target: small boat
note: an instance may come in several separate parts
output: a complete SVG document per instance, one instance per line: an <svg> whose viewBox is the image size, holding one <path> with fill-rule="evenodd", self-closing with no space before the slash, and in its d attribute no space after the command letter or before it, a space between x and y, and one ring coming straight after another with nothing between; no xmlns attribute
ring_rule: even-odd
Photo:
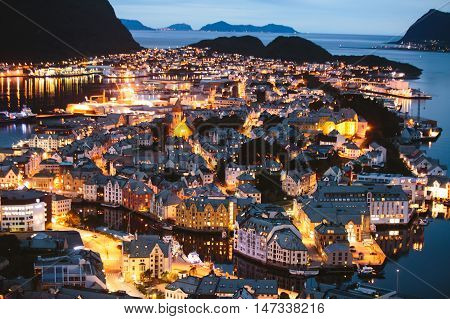
<svg viewBox="0 0 450 319"><path fill-rule="evenodd" d="M358 268L358 275L362 277L372 276L376 275L376 273L373 267L367 266L363 266L362 268Z"/></svg>
<svg viewBox="0 0 450 319"><path fill-rule="evenodd" d="M120 204L114 203L101 203L101 207L102 206L110 208L119 208L120 206Z"/></svg>
<svg viewBox="0 0 450 319"><path fill-rule="evenodd" d="M194 252L189 253L189 255L187 257L187 261L192 264L199 265L199 264L203 264L202 260L200 258L198 253L194 251Z"/></svg>
<svg viewBox="0 0 450 319"><path fill-rule="evenodd" d="M427 226L429 223L429 222L428 218L424 218L426 219L419 219L419 225L423 226Z"/></svg>
<svg viewBox="0 0 450 319"><path fill-rule="evenodd" d="M173 226L169 224L164 224L162 227L162 229L166 230L171 231L173 230Z"/></svg>
<svg viewBox="0 0 450 319"><path fill-rule="evenodd" d="M319 270L318 269L302 270L297 270L289 269L289 273L292 275L309 276L315 276L319 274Z"/></svg>

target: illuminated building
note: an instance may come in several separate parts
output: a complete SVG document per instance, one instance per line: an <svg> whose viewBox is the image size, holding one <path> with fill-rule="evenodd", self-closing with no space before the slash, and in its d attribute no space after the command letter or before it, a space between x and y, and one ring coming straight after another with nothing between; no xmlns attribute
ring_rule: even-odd
<svg viewBox="0 0 450 319"><path fill-rule="evenodd" d="M303 266L307 264L308 258L308 252L302 241L301 235L298 229L294 226L283 208L279 206L268 204L256 204L243 211L237 218L234 239L234 251L259 262L284 268Z"/></svg>
<svg viewBox="0 0 450 319"><path fill-rule="evenodd" d="M178 227L195 231L210 231L212 232L233 229L237 208L235 203L225 197L206 197L200 196L198 197L193 197L185 200L177 207L175 223Z"/></svg>
<svg viewBox="0 0 450 319"><path fill-rule="evenodd" d="M149 275L149 277L160 278L166 272L170 272L172 265L170 244L164 243L158 236L150 235L143 235L129 242L125 241L122 244L122 275L125 281L141 282L141 275L145 273Z"/></svg>
<svg viewBox="0 0 450 319"><path fill-rule="evenodd" d="M0 231L11 231L15 232L20 231L41 231L45 230L46 221L51 215L47 217L47 194L33 190L15 190L13 191L5 191L1 192L0 215Z"/></svg>

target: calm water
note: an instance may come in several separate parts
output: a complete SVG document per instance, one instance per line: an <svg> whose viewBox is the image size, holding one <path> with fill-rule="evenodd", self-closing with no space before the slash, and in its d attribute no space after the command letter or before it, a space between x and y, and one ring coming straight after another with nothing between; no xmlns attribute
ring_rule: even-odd
<svg viewBox="0 0 450 319"><path fill-rule="evenodd" d="M385 279L375 279L373 285L396 289L397 271L399 268L399 291L405 295L423 298L442 298L450 295L450 254L448 248L450 241L450 215L447 209L436 209L433 222L425 228L393 229L379 230L377 240L389 257L384 268L385 272ZM394 50L374 50L378 45L391 41L392 37L384 36L336 35L320 34L303 34L302 36L322 46L334 54L355 55L375 54L397 61L410 63L423 69L423 73L420 79L411 81L412 86L432 95L433 99L421 103L421 116L436 120L444 130L439 140L428 149L429 155L449 165L450 118L448 110L450 106L450 54ZM103 90L105 83L100 79L57 79L35 80L39 83L31 84L22 79L0 80L0 110L15 109L19 105L27 104L37 111L41 109L50 110L56 107L64 107L69 102L82 100L85 95L97 94ZM276 278L283 287L300 289L303 284L301 280L289 277L235 256L231 255L231 243L216 236L197 235L186 233L175 234L187 253L196 249L202 258L213 258L228 271L243 276L265 278ZM210 32L181 32L139 31L132 34L145 47L171 48L183 46L201 40L231 35L226 33ZM9 146L13 142L32 133L32 127L25 125L0 126L0 147ZM123 213L105 212L103 216L105 224L118 228L123 228ZM151 231L150 223L133 218L132 228L141 231ZM266 44L275 38L277 34L255 34ZM331 276L317 280L329 282L334 282L351 279ZM413 102L409 107L412 113L417 114L417 103Z"/></svg>

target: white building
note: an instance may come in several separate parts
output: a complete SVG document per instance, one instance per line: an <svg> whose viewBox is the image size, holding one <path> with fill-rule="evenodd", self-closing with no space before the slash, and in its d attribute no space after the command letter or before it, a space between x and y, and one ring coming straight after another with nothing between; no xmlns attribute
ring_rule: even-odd
<svg viewBox="0 0 450 319"><path fill-rule="evenodd" d="M425 185L427 185L427 177L419 177L405 176L398 174L367 173L358 174L354 183L357 184L374 184L397 185L402 187L403 191L407 193L413 202L419 200L424 199L425 193Z"/></svg>
<svg viewBox="0 0 450 319"><path fill-rule="evenodd" d="M122 247L122 274L126 282L129 281L139 282L143 273L148 272L151 277L157 278L161 278L164 272L171 272L172 260L170 244L164 243L158 236L150 235L143 236L140 236L136 239L129 242L123 242Z"/></svg>
<svg viewBox="0 0 450 319"><path fill-rule="evenodd" d="M72 199L64 196L58 195L53 195L52 198L52 215L57 215L55 216L62 215L68 213L71 209L71 207Z"/></svg>
<svg viewBox="0 0 450 319"><path fill-rule="evenodd" d="M448 177L440 176L428 176L428 182L425 188L426 199L431 200L441 200L445 201L449 199L450 189L450 180Z"/></svg>
<svg viewBox="0 0 450 319"><path fill-rule="evenodd" d="M34 190L16 190L12 191L4 191L1 193L0 214L0 231L41 231L45 230L46 216L46 204L43 200L45 194Z"/></svg>
<svg viewBox="0 0 450 319"><path fill-rule="evenodd" d="M284 209L278 206L266 204L258 204L251 206L237 217L236 221L234 243L234 251L245 256L265 264L274 264L283 267L295 267L307 265L308 257L307 250L302 242L301 235L297 228L292 224Z"/></svg>
<svg viewBox="0 0 450 319"><path fill-rule="evenodd" d="M407 224L410 219L409 197L399 185L354 185L352 186L326 186L319 188L317 192L313 195L315 201L324 202L339 202L347 203L352 206L352 203L366 203L369 209L372 224Z"/></svg>
<svg viewBox="0 0 450 319"><path fill-rule="evenodd" d="M127 180L122 178L111 178L106 184L104 188L104 202L109 203L122 205L123 203L123 190L127 182Z"/></svg>

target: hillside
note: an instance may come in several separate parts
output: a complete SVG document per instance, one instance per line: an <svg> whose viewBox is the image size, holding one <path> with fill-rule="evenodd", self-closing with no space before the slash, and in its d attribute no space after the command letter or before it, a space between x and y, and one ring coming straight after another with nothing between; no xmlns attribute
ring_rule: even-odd
<svg viewBox="0 0 450 319"><path fill-rule="evenodd" d="M173 24L167 27L166 30L175 31L191 31L193 30L191 26L187 24L183 23L179 23L177 24Z"/></svg>
<svg viewBox="0 0 450 319"><path fill-rule="evenodd" d="M221 37L211 40L203 40L190 46L204 48L209 48L213 51L224 53L234 53L242 55L285 60L299 62L297 63L311 62L341 61L350 64L354 64L368 66L390 66L396 71L405 73L409 78L418 77L421 73L421 69L409 64L388 60L388 59L372 55L366 57L358 56L334 56L326 50L318 45L306 39L297 36L289 37L280 36L275 39L266 46L258 38L250 36L245 36L241 37Z"/></svg>
<svg viewBox="0 0 450 319"><path fill-rule="evenodd" d="M281 25L271 24L266 25L261 27L252 25L233 25L222 21L206 25L201 28L200 31L228 32L257 32L280 33L297 33L297 31L290 27Z"/></svg>
<svg viewBox="0 0 450 319"><path fill-rule="evenodd" d="M152 28L148 27L144 25L139 21L138 20L120 19L120 20L125 27L129 30L155 30Z"/></svg>
<svg viewBox="0 0 450 319"><path fill-rule="evenodd" d="M443 44L450 45L450 13L436 10L432 9L419 19L411 26L403 37L396 43L422 43L432 41L437 41Z"/></svg>
<svg viewBox="0 0 450 319"><path fill-rule="evenodd" d="M261 56L265 49L265 47L261 40L255 37L249 36L236 37L221 37L211 40L203 40L195 44L193 44L190 46L201 48L209 48L213 51L224 53L235 54L239 54L247 56Z"/></svg>
<svg viewBox="0 0 450 319"><path fill-rule="evenodd" d="M140 49L140 45L133 39L130 33L117 18L113 9L107 0L1 0L0 5L0 28L2 32L2 45L0 49L0 61L6 62L19 61L37 61L59 59L70 57L89 56L112 53L131 52Z"/></svg>

